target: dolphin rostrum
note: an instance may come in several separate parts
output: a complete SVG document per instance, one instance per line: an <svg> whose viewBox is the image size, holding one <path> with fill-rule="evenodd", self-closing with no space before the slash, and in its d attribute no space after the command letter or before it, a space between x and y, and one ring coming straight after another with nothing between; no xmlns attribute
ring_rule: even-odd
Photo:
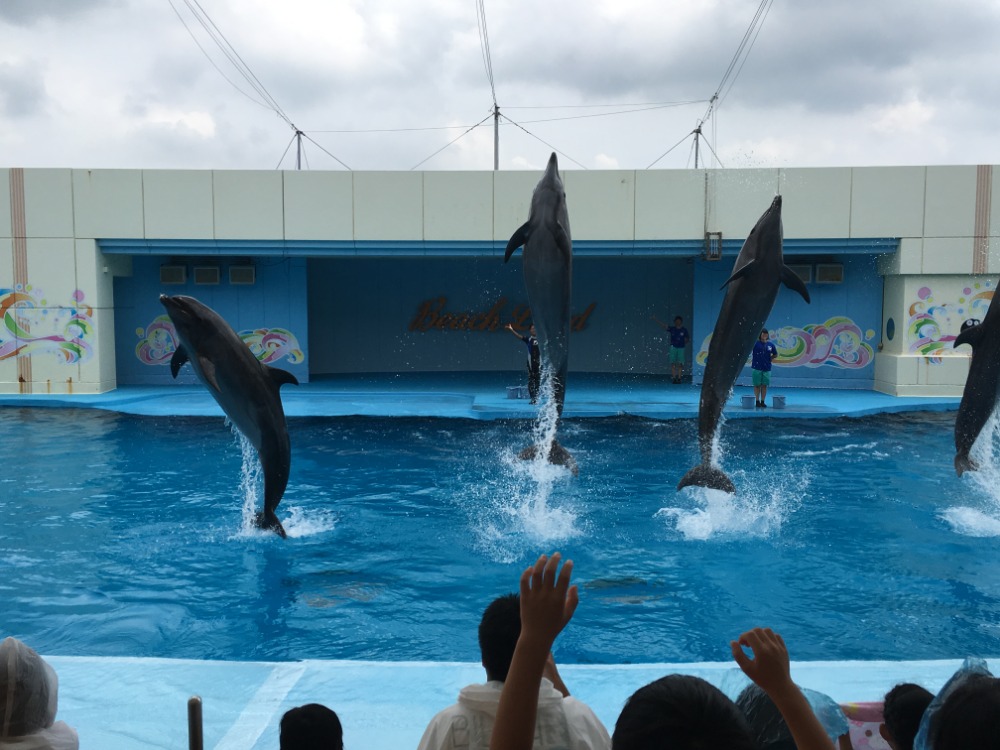
<svg viewBox="0 0 1000 750"><path fill-rule="evenodd" d="M257 450L264 476L264 510L256 516L257 526L273 530L284 538L286 533L275 512L287 485L290 471L291 450L285 417L279 393L280 386L287 383L298 384L297 378L289 372L261 364L241 338L219 314L192 297L160 295L160 299L174 325L179 341L170 363L171 373L176 379L180 366L189 361L199 380L204 384L230 420Z"/></svg>
<svg viewBox="0 0 1000 750"><path fill-rule="evenodd" d="M977 470L978 466L969 456L970 450L994 411L1000 394L1000 302L996 302L999 294L995 294L981 324L973 326L960 333L953 343L954 348L964 343L973 347L973 355L956 419L954 437L956 452L954 464L957 475L961 476L964 472Z"/></svg>
<svg viewBox="0 0 1000 750"><path fill-rule="evenodd" d="M559 174L556 154L552 152L543 176L534 189L528 220L514 232L506 247L505 264L518 248L523 246L523 274L533 321L538 334L543 370L550 377L558 419L562 414L564 405L569 346L572 256L572 247L565 191ZM571 455L553 438L548 457L550 462L567 466L576 473L576 465ZM530 447L522 454L522 458L532 458L533 451Z"/></svg>
<svg viewBox="0 0 1000 750"><path fill-rule="evenodd" d="M736 260L733 273L722 287L727 289L710 342L699 407L699 432L698 437L701 463L686 473L677 486L678 490L689 485L702 486L734 493L736 488L723 470L713 463L713 450L722 412L736 379L747 360L771 311L781 283L798 293L809 303L809 294L800 277L783 263L781 210L782 198L778 195L756 224L745 241Z"/></svg>

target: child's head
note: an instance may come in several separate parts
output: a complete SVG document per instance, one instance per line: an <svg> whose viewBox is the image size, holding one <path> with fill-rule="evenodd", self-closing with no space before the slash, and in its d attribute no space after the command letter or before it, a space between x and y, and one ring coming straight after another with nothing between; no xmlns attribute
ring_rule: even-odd
<svg viewBox="0 0 1000 750"><path fill-rule="evenodd" d="M929 731L930 746L936 750L969 750L973 748L995 747L1000 733L1000 679L988 675L979 674L971 676L948 696L931 720Z"/></svg>
<svg viewBox="0 0 1000 750"><path fill-rule="evenodd" d="M880 734L894 750L911 750L924 712L933 698L932 694L921 686L911 683L901 683L892 688L884 697L883 710L883 722L880 727Z"/></svg>
<svg viewBox="0 0 1000 750"><path fill-rule="evenodd" d="M756 747L745 718L735 704L717 688L699 677L674 674L659 679L637 690L627 701L617 721L612 740L612 750L658 750L667 747L683 750L690 748L726 748L730 750L751 750Z"/></svg>

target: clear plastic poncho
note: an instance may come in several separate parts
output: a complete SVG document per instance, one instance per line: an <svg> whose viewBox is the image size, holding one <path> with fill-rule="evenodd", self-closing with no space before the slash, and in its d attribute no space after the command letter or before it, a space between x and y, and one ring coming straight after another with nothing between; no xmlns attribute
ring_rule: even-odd
<svg viewBox="0 0 1000 750"><path fill-rule="evenodd" d="M58 698L58 680L54 670L32 649L17 639L9 637L0 642L0 750L14 749L21 750L73 750L79 746L76 732L62 722L55 722Z"/></svg>

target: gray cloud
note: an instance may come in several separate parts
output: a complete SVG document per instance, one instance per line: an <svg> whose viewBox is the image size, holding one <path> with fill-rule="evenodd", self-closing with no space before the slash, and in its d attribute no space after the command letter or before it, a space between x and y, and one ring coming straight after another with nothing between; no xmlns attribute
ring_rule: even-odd
<svg viewBox="0 0 1000 750"><path fill-rule="evenodd" d="M0 114L16 120L23 120L32 116L41 114L45 111L48 98L43 77L36 63L6 64L0 62Z"/></svg>
<svg viewBox="0 0 1000 750"><path fill-rule="evenodd" d="M0 5L0 20L4 20L19 26L30 26L44 19L68 20L105 6L122 6L124 0L4 0Z"/></svg>

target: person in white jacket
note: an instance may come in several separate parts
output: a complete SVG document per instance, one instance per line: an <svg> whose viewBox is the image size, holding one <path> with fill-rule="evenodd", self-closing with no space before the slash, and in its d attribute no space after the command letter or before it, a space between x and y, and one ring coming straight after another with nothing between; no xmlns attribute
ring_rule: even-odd
<svg viewBox="0 0 1000 750"><path fill-rule="evenodd" d="M79 741L76 731L61 721L55 722L58 700L58 680L54 670L33 649L11 636L0 642L0 750L79 750Z"/></svg>
<svg viewBox="0 0 1000 750"><path fill-rule="evenodd" d="M494 600L485 610L479 626L479 642L487 683L468 685L460 691L457 703L439 712L430 722L421 739L418 750L488 750L499 699L521 629L519 595L512 593ZM573 698L560 677L553 658L550 652L540 687L533 750L609 750L611 741L607 730L587 705Z"/></svg>

